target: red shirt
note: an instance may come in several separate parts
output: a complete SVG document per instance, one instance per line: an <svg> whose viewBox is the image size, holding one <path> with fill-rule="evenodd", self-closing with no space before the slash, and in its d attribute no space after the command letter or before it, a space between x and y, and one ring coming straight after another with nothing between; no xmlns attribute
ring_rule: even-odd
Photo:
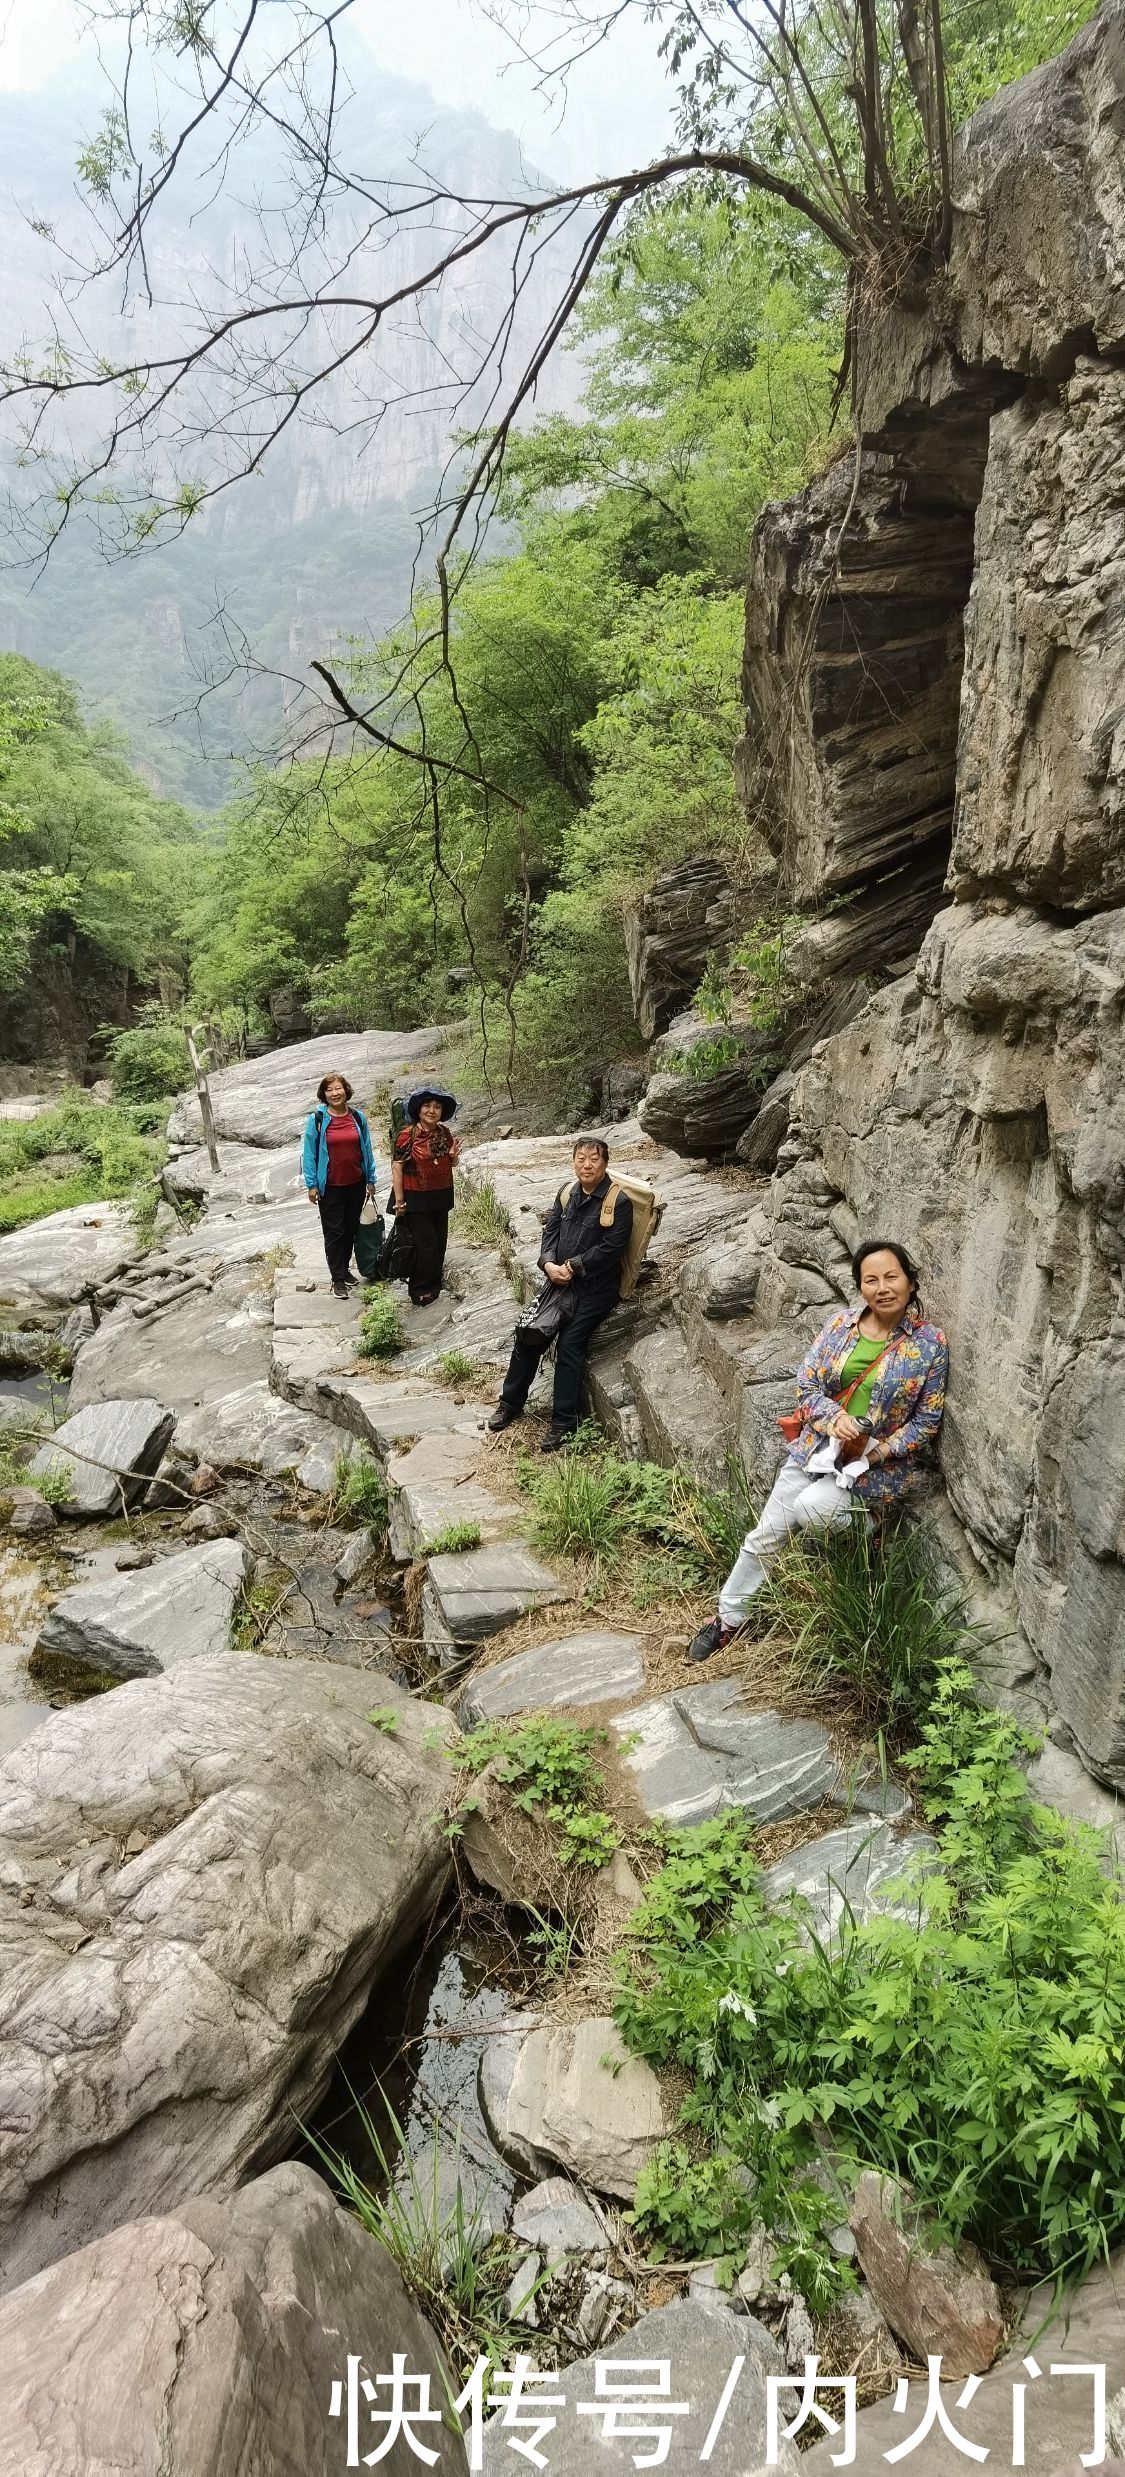
<svg viewBox="0 0 1125 2477"><path fill-rule="evenodd" d="M348 1110L342 1113L329 1112L326 1134L328 1153L327 1186L332 1187L352 1186L363 1182L364 1175L359 1130Z"/></svg>
<svg viewBox="0 0 1125 2477"><path fill-rule="evenodd" d="M418 1125L404 1128L395 1140L394 1156L402 1168L405 1204L451 1205L453 1200L452 1140L444 1123L431 1130Z"/></svg>

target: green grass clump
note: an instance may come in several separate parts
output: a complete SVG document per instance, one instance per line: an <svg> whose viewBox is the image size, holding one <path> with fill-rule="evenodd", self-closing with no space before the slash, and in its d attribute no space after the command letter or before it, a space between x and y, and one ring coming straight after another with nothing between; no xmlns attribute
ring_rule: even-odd
<svg viewBox="0 0 1125 2477"><path fill-rule="evenodd" d="M486 1181L463 1196L457 1207L456 1220L457 1235L473 1243L500 1247L512 1237L511 1223L506 1209L500 1201L492 1182Z"/></svg>
<svg viewBox="0 0 1125 2477"><path fill-rule="evenodd" d="M365 1452L350 1454L342 1452L337 1456L330 1501L333 1521L369 1525L379 1531L386 1532L389 1516L389 1497L385 1478L377 1463Z"/></svg>
<svg viewBox="0 0 1125 2477"><path fill-rule="evenodd" d="M912 1763L925 1816L937 1835L942 1872L909 1885L912 1918L876 1917L826 1944L802 1940L798 1913L767 1908L753 1866L749 1828L737 1819L671 1836L668 1861L630 1922L631 1952L619 1959L618 2022L633 2052L690 2075L683 2122L693 2129L687 2190L678 2157L661 2153L637 2182L636 2227L649 2245L701 2254L729 2249L731 2192L753 2190L756 2216L779 2232L785 2267L818 2311L827 2310L837 2276L824 2240L825 2214L840 2215L809 2179L824 2127L847 2177L868 2165L909 2181L943 2237L971 2237L1005 2278L1078 2274L1125 2236L1125 2118L1120 2061L1125 2044L1125 1908L1120 1881L1101 1873L1099 1836L1033 1804L1022 1765L1035 1744L1009 1716L978 1707L965 1666L942 1661Z"/></svg>
<svg viewBox="0 0 1125 2477"><path fill-rule="evenodd" d="M385 2099L381 2102L390 2132L386 2140L367 2109L356 2102L355 2113L371 2153L370 2179L361 2176L353 2161L311 2136L310 2140L348 2209L391 2255L406 2288L436 2333L460 2385L481 2357L494 2367L509 2360L513 2338L504 2300L516 2258L510 2237L490 2238L483 2205L467 2202L459 2171L456 2135L451 2158L449 2135L436 2127L427 2148L412 2152L406 2132ZM471 2168L464 2181L471 2193Z"/></svg>
<svg viewBox="0 0 1125 2477"><path fill-rule="evenodd" d="M480 1363L467 1354L457 1349L452 1349L439 1355L434 1364L434 1371L442 1383L451 1386L476 1381L483 1373Z"/></svg>
<svg viewBox="0 0 1125 2477"><path fill-rule="evenodd" d="M793 1681L813 1695L843 1684L850 1692L866 1725L897 1735L926 1708L940 1661L964 1652L965 1623L952 1597L938 1584L924 1534L902 1523L889 1523L878 1538L860 1521L847 1528L789 1551L779 1560L763 1593L763 1613L779 1624L790 1638Z"/></svg>
<svg viewBox="0 0 1125 2477"><path fill-rule="evenodd" d="M357 1352L360 1357L391 1358L402 1350L405 1340L400 1309L389 1291L384 1288L377 1288L365 1295L367 1300L361 1318Z"/></svg>
<svg viewBox="0 0 1125 2477"><path fill-rule="evenodd" d="M555 1554L574 1554L597 1563L630 1555L645 1568L647 1602L660 1593L702 1589L728 1572L753 1515L739 1466L732 1463L728 1490L712 1493L702 1490L685 1471L648 1462L631 1462L609 1447L591 1422L577 1432L574 1445L555 1458L547 1469L523 1456L517 1467L517 1481L534 1502L536 1543Z"/></svg>
<svg viewBox="0 0 1125 2477"><path fill-rule="evenodd" d="M77 1091L65 1094L51 1108L30 1121L0 1122L0 1232L14 1230L56 1211L93 1202L128 1197L156 1175L166 1154L162 1137L152 1129L150 1109L122 1104L101 1106Z"/></svg>
<svg viewBox="0 0 1125 2477"><path fill-rule="evenodd" d="M427 1557L443 1554L463 1553L480 1547L482 1536L480 1523L466 1520L448 1524L428 1542L421 1553Z"/></svg>

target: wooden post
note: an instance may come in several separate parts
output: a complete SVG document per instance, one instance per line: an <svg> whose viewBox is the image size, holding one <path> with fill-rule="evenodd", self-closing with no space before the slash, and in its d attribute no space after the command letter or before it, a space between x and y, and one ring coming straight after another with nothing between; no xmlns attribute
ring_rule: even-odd
<svg viewBox="0 0 1125 2477"><path fill-rule="evenodd" d="M196 1046L196 1035L202 1032L203 1027L197 1025L186 1037L197 1086L204 1136L211 1168L217 1173L220 1169L220 1164L213 1112L203 1058Z"/></svg>

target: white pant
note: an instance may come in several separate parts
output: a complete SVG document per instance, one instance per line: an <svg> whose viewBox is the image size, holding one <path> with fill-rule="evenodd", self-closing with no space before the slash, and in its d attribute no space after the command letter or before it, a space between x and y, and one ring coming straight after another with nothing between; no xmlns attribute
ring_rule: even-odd
<svg viewBox="0 0 1125 2477"><path fill-rule="evenodd" d="M775 1555L795 1532L808 1528L819 1529L844 1526L863 1510L859 1502L831 1476L810 1477L808 1471L795 1460L786 1459L756 1526L749 1532L719 1597L719 1614L722 1624L736 1627L744 1620L749 1602L767 1578L766 1559Z"/></svg>

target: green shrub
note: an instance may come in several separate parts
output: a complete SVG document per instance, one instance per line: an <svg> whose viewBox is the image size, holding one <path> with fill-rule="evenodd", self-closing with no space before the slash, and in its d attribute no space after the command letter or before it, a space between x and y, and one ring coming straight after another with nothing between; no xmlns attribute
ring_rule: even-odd
<svg viewBox="0 0 1125 2477"><path fill-rule="evenodd" d="M386 1532L389 1516L389 1498L385 1477L376 1462L365 1451L351 1454L343 1452L337 1457L331 1494L331 1509L333 1522L355 1522L357 1526L366 1524L382 1532Z"/></svg>
<svg viewBox="0 0 1125 2477"><path fill-rule="evenodd" d="M383 1287L366 1294L367 1302L361 1317L357 1352L360 1357L390 1358L402 1350L405 1340L400 1309L389 1291Z"/></svg>
<svg viewBox="0 0 1125 2477"><path fill-rule="evenodd" d="M719 1034L713 1038L695 1043L687 1050L666 1052L663 1061L663 1071L699 1082L708 1080L726 1071L745 1058L744 1045L732 1034Z"/></svg>
<svg viewBox="0 0 1125 2477"><path fill-rule="evenodd" d="M560 1855L564 1861L598 1868L607 1863L620 1843L620 1835L611 1817L596 1803L605 1792L593 1750L606 1742L605 1732L579 1728L566 1721L537 1716L518 1724L495 1722L476 1729L456 1747L453 1758L460 1770L474 1776L495 1760L500 1778L512 1787L515 1805L528 1815L541 1807L560 1833Z"/></svg>
<svg viewBox="0 0 1125 2477"><path fill-rule="evenodd" d="M176 1024L167 1020L113 1033L107 1044L109 1075L116 1093L123 1099L138 1102L155 1102L176 1094L194 1081L185 1034Z"/></svg>
<svg viewBox="0 0 1125 2477"><path fill-rule="evenodd" d="M144 1131L148 1113L122 1105L102 1106L78 1091L67 1093L35 1119L0 1124L0 1231L15 1229L53 1212L88 1203L127 1197L153 1176L164 1159L164 1142Z"/></svg>
<svg viewBox="0 0 1125 2477"><path fill-rule="evenodd" d="M481 1527L479 1523L467 1520L448 1524L428 1542L421 1553L427 1557L448 1554L464 1553L480 1546L482 1537Z"/></svg>
<svg viewBox="0 0 1125 2477"><path fill-rule="evenodd" d="M693 2081L683 2118L703 2138L719 2191L733 2163L756 2187L757 2212L787 2244L793 2279L822 2303L835 2277L819 2232L824 2219L807 2176L817 2157L814 2128L826 2128L836 2154L854 2171L867 2164L908 2179L950 2240L970 2235L1004 2274L1026 2277L1081 2271L1125 2234L1125 2134L1119 2058L1125 2045L1125 1911L1120 1884L1100 1873L1098 1837L1033 1804L1020 1763L1035 1743L1007 1716L977 1708L966 1668L944 1661L914 1757L924 1811L937 1830L942 1871L914 1888L923 1922L880 1915L827 1946L802 1941L798 1914L767 1911L733 1830L703 1850L695 1900L684 1899L688 1834L676 1836L668 1863L630 1923L635 1950L621 1961L617 2016L628 2045L657 2064L677 2063ZM658 2242L678 2241L659 2161L637 2195L639 2225Z"/></svg>

